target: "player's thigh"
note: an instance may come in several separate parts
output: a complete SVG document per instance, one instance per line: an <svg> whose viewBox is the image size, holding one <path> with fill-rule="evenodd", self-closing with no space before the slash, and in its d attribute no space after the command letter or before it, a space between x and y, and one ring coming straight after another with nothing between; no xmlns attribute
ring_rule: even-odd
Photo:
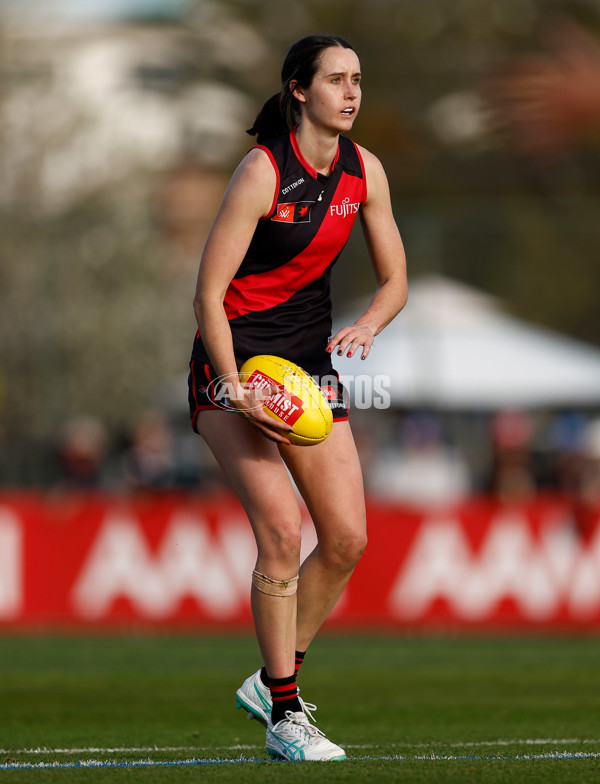
<svg viewBox="0 0 600 784"><path fill-rule="evenodd" d="M259 545L264 537L271 537L277 533L293 535L300 531L300 512L294 488L276 445L243 420L241 416L232 412L214 409L200 412L196 421L197 431L208 445L249 517Z"/></svg>
<svg viewBox="0 0 600 784"><path fill-rule="evenodd" d="M334 423L331 433L325 441L309 447L283 446L280 450L306 503L317 530L320 542L347 537L366 541L366 515L362 472L359 458L350 426L347 421Z"/></svg>

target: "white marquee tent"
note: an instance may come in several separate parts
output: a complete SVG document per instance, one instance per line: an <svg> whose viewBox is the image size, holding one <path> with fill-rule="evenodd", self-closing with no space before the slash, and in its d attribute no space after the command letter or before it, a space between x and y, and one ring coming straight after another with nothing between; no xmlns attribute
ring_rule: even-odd
<svg viewBox="0 0 600 784"><path fill-rule="evenodd" d="M410 281L409 300L404 310L376 339L368 359L361 361L359 352L354 358L334 357L334 366L345 377L362 375L388 377L392 404L400 406L431 406L444 409L483 409L507 407L584 406L600 404L600 349L533 325L512 317L491 297L461 283L435 276ZM334 331L356 319L366 309L367 301L356 301L334 324Z"/></svg>

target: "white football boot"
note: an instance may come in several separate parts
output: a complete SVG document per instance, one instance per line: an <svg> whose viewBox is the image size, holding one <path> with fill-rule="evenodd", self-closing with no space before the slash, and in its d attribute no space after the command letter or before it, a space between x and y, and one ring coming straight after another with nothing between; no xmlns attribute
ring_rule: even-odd
<svg viewBox="0 0 600 784"><path fill-rule="evenodd" d="M236 708L244 708L247 712L247 719L257 719L263 726L267 727L272 708L272 701L269 687L264 685L260 677L260 670L247 678L242 685L236 692Z"/></svg>
<svg viewBox="0 0 600 784"><path fill-rule="evenodd" d="M345 760L346 756L343 749L329 741L317 727L309 723L308 717L302 712L287 711L284 719L273 725L270 717L267 725L266 742L266 749L272 759L279 759L293 762L310 761L338 761Z"/></svg>
<svg viewBox="0 0 600 784"><path fill-rule="evenodd" d="M246 679L240 688L236 691L236 709L244 708L247 712L247 717L249 720L256 719L266 728L268 723L268 719L272 710L272 699L269 687L264 685L260 676L260 669ZM306 702L299 696L300 703L304 712L314 721L311 711L316 710L316 706Z"/></svg>

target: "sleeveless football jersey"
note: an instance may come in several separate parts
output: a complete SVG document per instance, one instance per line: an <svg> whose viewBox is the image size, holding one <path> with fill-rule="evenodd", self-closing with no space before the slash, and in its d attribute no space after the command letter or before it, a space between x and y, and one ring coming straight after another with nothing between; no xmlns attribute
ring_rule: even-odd
<svg viewBox="0 0 600 784"><path fill-rule="evenodd" d="M332 268L348 239L356 217L366 198L366 180L363 163L356 145L346 137L340 137L336 158L328 176L317 173L303 157L293 131L257 146L269 155L277 176L277 186L270 214L259 221L246 254L226 293L224 307L231 329L236 360L238 367L249 357L263 353L279 355L296 363L313 375L323 375L331 366L330 356L325 350L331 331L330 277ZM209 362L199 332L193 347L193 359Z"/></svg>

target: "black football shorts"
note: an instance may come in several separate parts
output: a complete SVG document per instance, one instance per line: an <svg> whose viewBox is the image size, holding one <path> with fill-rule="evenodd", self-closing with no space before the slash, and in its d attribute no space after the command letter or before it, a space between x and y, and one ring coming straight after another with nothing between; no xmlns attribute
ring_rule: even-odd
<svg viewBox="0 0 600 784"><path fill-rule="evenodd" d="M196 420L200 411L220 409L233 410L227 398L227 385L221 383L210 363L194 358L190 361L190 370L188 378L188 396L192 428L196 431ZM350 402L348 391L341 382L337 372L332 368L326 372L312 377L320 386L327 400L332 412L334 422L347 420L349 416Z"/></svg>

